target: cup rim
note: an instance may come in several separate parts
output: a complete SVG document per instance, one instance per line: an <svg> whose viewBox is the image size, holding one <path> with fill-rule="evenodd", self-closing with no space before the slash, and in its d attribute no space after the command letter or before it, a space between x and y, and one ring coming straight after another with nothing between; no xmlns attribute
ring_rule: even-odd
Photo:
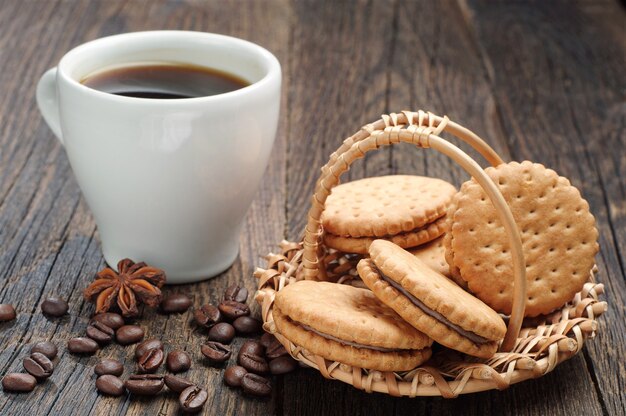
<svg viewBox="0 0 626 416"><path fill-rule="evenodd" d="M102 98L121 103L140 103L152 105L166 105L170 106L183 103L210 102L218 101L223 99L251 93L273 82L277 77L280 81L281 69L279 61L270 51L255 43L231 36L208 32L177 30L156 30L154 31L144 31L130 32L98 38L81 44L68 51L61 59L57 67L57 73L66 83L82 92L92 94ZM102 46L122 38L137 38L159 36L168 36L189 37L219 39L232 45L244 46L251 50L267 64L267 72L261 79L246 86L233 91L207 96L171 99L151 98L144 98L111 94L86 86L68 74L65 67L79 54L91 48Z"/></svg>

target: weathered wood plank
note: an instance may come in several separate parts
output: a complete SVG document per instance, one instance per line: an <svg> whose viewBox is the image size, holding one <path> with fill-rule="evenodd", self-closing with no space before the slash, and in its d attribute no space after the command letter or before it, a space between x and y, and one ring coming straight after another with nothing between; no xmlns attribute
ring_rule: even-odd
<svg viewBox="0 0 626 416"><path fill-rule="evenodd" d="M626 46L624 10L615 2L600 4L592 2L551 2L540 8L523 3L494 5L486 2L470 1L463 9L477 37L502 116L506 133L510 137L512 156L516 159L530 159L544 164L567 176L589 202L599 227L601 252L597 259L600 272L597 279L605 285L609 311L601 317L599 335L586 346L585 359L594 383L589 383L589 390L594 386L603 410L611 414L622 414L625 408L626 372L623 361L626 345L626 325L624 321L626 286L624 279L624 225L626 220L624 178L626 161L626 144L624 94L624 57ZM568 392L568 400L584 402L576 393Z"/></svg>
<svg viewBox="0 0 626 416"><path fill-rule="evenodd" d="M500 123L498 111L476 45L472 40L455 1L434 2L421 1L403 4L398 17L398 31L390 84L390 107L396 111L404 109L431 111L439 116L447 115L450 119L471 129L485 140L505 159L509 158L509 151ZM406 143L392 148L392 160L394 172L431 176L450 181L458 185L468 179L468 174L447 157L432 150L419 149ZM444 136L451 139L483 166L488 163L469 146L444 132Z"/></svg>
<svg viewBox="0 0 626 416"><path fill-rule="evenodd" d="M148 413L179 414L175 395L163 395L154 400L131 398L103 398L95 392L92 366L102 357L115 357L125 362L125 375L134 372L133 347L109 346L90 358L78 358L66 353L65 344L70 337L83 333L94 306L83 303L81 293L95 272L103 266L95 225L74 180L63 150L42 121L34 104L34 89L39 76L73 46L94 38L120 32L153 29L184 29L217 32L245 38L265 46L277 55L281 62L287 62L290 6L282 1L255 3L240 1L228 5L237 19L224 18L224 6L218 2L142 2L78 1L72 2L10 1L0 9L0 118L0 300L16 304L19 315L17 321L0 326L0 375L21 369L21 360L32 342L52 338L60 347L60 360L52 378L29 395L0 393L0 414L144 414ZM196 305L220 300L225 286L242 281L253 294L256 286L252 274L261 254L271 250L284 234L286 122L287 100L285 95L282 108L283 115L270 166L247 218L241 240L241 253L235 265L226 273L208 282L170 288L190 295ZM223 385L221 371L205 367L198 349L206 336L189 325L191 314L166 316L149 311L140 322L148 334L166 340L166 351L176 347L188 350L194 358L194 365L186 376L210 389L210 399L205 409L205 414L275 414L279 389L270 400L252 400ZM49 321L38 312L39 300L52 292L67 297L71 306L69 318ZM288 66L283 66L285 84L289 82ZM258 315L258 308L250 295L249 303Z"/></svg>
<svg viewBox="0 0 626 416"><path fill-rule="evenodd" d="M345 138L353 134L363 125L378 118L385 110L387 75L390 63L394 4L386 1L372 2L331 2L325 3L296 1L294 5L294 38L290 58L293 69L293 82L290 91L292 113L289 122L289 132L287 184L288 202L287 210L288 222L288 236L292 239L298 238L303 230L315 182L319 176L319 169ZM354 164L350 171L344 175L344 181L354 178L389 173L389 152L382 151Z"/></svg>

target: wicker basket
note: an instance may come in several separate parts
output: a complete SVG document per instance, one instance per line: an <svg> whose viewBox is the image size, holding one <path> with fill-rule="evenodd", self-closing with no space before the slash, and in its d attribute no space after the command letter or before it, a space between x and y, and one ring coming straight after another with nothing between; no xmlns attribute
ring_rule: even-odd
<svg viewBox="0 0 626 416"><path fill-rule="evenodd" d="M520 236L508 206L498 188L477 163L461 150L439 136L444 130L472 146L493 166L504 163L495 151L471 131L443 117L421 111L404 113L384 115L380 120L362 127L360 131L345 140L323 168L313 196L303 242L280 242L280 254L269 254L267 268L254 271L259 284L256 299L261 305L265 330L274 334L296 360L319 370L325 378L340 380L366 392L376 391L396 396L440 396L452 398L462 394L494 389L502 389L524 380L542 376L581 350L586 339L594 336L597 329L596 317L606 311L607 303L597 299L603 292L603 285L594 282L595 267L583 289L564 307L546 316L524 320L526 289L525 266ZM323 231L320 220L329 191L339 183L339 179L352 163L369 151L400 142L412 143L421 148L432 148L450 157L474 177L483 188L495 207L507 233L512 249L514 277L514 296L511 316L506 318L507 332L498 352L488 360L478 359L444 348L434 354L428 362L408 372L383 372L361 368L327 360L291 342L278 332L273 320L272 307L275 294L286 285L303 279L323 280L364 287L355 269L360 256L327 249L322 242Z"/></svg>

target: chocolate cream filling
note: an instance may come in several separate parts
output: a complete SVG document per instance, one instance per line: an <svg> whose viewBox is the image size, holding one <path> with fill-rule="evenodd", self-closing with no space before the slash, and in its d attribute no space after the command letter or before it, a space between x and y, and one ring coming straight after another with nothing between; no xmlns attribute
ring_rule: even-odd
<svg viewBox="0 0 626 416"><path fill-rule="evenodd" d="M402 352L415 351L408 349L396 349L380 347L365 345L341 339L328 334L322 333L307 325L291 320L294 324L299 326L306 330L314 333L326 339L337 342L343 345L359 348L372 350L382 352Z"/></svg>
<svg viewBox="0 0 626 416"><path fill-rule="evenodd" d="M375 269L382 279L408 298L411 302L413 304L423 312L454 331L476 344L484 344L492 341L473 332L468 331L453 323L440 313L427 307L423 302L407 291L399 284L384 274L383 274L381 270L375 267Z"/></svg>

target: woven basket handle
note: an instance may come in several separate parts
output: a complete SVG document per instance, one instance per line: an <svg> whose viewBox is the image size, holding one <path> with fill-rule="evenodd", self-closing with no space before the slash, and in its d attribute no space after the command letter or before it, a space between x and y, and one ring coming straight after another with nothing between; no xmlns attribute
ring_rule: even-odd
<svg viewBox="0 0 626 416"><path fill-rule="evenodd" d="M342 174L347 171L352 163L370 151L399 142L411 143L422 148L432 148L446 155L456 162L480 184L495 207L500 220L504 225L512 252L514 277L514 288L512 312L509 320L507 332L500 350L509 351L513 348L521 327L525 309L526 291L525 263L519 231L511 212L499 189L483 170L470 156L454 145L438 136L442 131L446 131L469 143L494 166L503 163L500 157L482 140L472 132L443 118L421 111L416 113L406 112L382 116L381 120L367 126L354 136L346 140L323 169L313 197L304 236L304 246L302 262L304 278L314 280L326 280L325 266L320 259L323 253L321 217L325 207L326 200L332 188L338 184Z"/></svg>

